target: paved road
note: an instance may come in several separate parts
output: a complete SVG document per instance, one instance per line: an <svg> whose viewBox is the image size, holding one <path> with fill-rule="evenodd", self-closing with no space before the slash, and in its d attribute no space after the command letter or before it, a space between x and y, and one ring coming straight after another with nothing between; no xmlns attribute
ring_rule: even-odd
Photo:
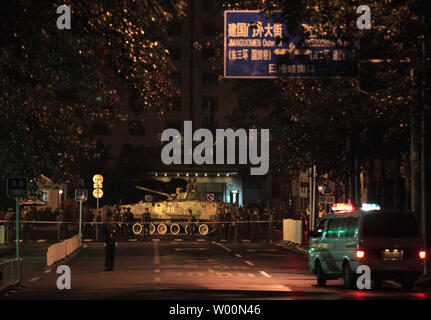
<svg viewBox="0 0 431 320"><path fill-rule="evenodd" d="M257 299L262 300L293 299L431 299L431 289L416 288L412 293L404 293L393 283L386 283L386 287L378 291L355 291L342 288L342 280L328 281L327 288L316 287L315 277L308 272L306 256L278 244L256 243L240 243L205 241L184 241L180 239L146 242L120 242L117 249L116 268L111 272L104 272L104 249L102 243L87 243L77 256L65 263L71 268L71 280L72 288L68 290L58 290L56 286L57 275L55 270L44 270L44 254L47 244L39 243L24 244L23 286L21 290L1 296L0 299L171 299L178 300L199 299Z"/></svg>

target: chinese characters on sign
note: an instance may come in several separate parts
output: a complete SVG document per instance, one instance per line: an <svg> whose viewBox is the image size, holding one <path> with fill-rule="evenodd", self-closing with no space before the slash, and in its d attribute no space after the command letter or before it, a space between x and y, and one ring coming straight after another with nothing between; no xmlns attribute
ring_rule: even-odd
<svg viewBox="0 0 431 320"><path fill-rule="evenodd" d="M292 37L287 34L287 27L282 23L281 14L274 14L271 21L258 11L225 11L225 57L224 74L226 78L273 78L281 76L294 77L352 77L357 76L357 64L355 47L346 41L321 39L311 36L301 42L299 37ZM305 24L304 28L311 28Z"/></svg>

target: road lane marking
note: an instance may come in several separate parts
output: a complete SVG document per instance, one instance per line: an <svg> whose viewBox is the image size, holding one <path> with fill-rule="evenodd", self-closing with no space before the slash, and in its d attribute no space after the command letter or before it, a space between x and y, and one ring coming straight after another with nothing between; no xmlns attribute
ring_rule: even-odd
<svg viewBox="0 0 431 320"><path fill-rule="evenodd" d="M203 239L197 239L198 242L205 242L207 240Z"/></svg>
<svg viewBox="0 0 431 320"><path fill-rule="evenodd" d="M155 265L159 265L160 264L159 249L158 243L156 240L154 243L154 263Z"/></svg>
<svg viewBox="0 0 431 320"><path fill-rule="evenodd" d="M35 277L31 279L30 278L29 282L34 282L40 279L39 277Z"/></svg>
<svg viewBox="0 0 431 320"><path fill-rule="evenodd" d="M50 269L48 269L42 272L46 273L49 273L53 270Z"/></svg>
<svg viewBox="0 0 431 320"><path fill-rule="evenodd" d="M209 249L205 248L174 248L176 252L177 251L205 251Z"/></svg>
<svg viewBox="0 0 431 320"><path fill-rule="evenodd" d="M217 245L221 247L227 251L230 252L231 252L233 251L220 243L215 242L213 241L212 243Z"/></svg>
<svg viewBox="0 0 431 320"><path fill-rule="evenodd" d="M249 261L245 261L245 263L251 266L255 266L254 265L253 263Z"/></svg>
<svg viewBox="0 0 431 320"><path fill-rule="evenodd" d="M45 239L41 239L37 240L38 243L42 243L48 241Z"/></svg>
<svg viewBox="0 0 431 320"><path fill-rule="evenodd" d="M154 282L160 282L161 280L161 278L159 277L155 277L154 280Z"/></svg>
<svg viewBox="0 0 431 320"><path fill-rule="evenodd" d="M267 273L264 271L259 271L262 275L268 278L271 278L271 276Z"/></svg>
<svg viewBox="0 0 431 320"><path fill-rule="evenodd" d="M232 276L232 274L230 273L216 273L216 276L227 277L228 276Z"/></svg>
<svg viewBox="0 0 431 320"><path fill-rule="evenodd" d="M138 240L136 239L130 239L127 241L132 242L136 242Z"/></svg>
<svg viewBox="0 0 431 320"><path fill-rule="evenodd" d="M237 273L238 276L243 277L254 277L256 276L252 273Z"/></svg>
<svg viewBox="0 0 431 320"><path fill-rule="evenodd" d="M160 269L155 269L155 273L160 273Z"/></svg>
<svg viewBox="0 0 431 320"><path fill-rule="evenodd" d="M180 238L176 238L175 237L174 241L180 242L184 240Z"/></svg>
<svg viewBox="0 0 431 320"><path fill-rule="evenodd" d="M236 257L241 258L242 258L242 256L238 254L235 254Z"/></svg>

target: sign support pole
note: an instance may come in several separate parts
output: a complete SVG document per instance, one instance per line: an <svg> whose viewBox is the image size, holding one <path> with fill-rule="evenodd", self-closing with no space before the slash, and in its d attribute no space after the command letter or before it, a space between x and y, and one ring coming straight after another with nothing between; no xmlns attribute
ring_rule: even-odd
<svg viewBox="0 0 431 320"><path fill-rule="evenodd" d="M82 236L82 231L81 233L82 227L82 202L84 201L80 200L79 203L80 203L79 216L79 235Z"/></svg>
<svg viewBox="0 0 431 320"><path fill-rule="evenodd" d="M15 198L16 202L16 259L19 259L19 199L17 198Z"/></svg>

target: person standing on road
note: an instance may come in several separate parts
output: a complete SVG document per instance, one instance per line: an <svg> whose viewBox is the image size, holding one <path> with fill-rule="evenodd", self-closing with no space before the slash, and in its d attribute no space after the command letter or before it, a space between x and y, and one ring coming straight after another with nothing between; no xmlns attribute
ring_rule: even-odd
<svg viewBox="0 0 431 320"><path fill-rule="evenodd" d="M195 219L192 213L192 210L190 209L188 209L189 214L187 228L187 237L189 240L193 240L194 235Z"/></svg>
<svg viewBox="0 0 431 320"><path fill-rule="evenodd" d="M221 208L218 208L216 215L216 222L215 226L216 234L217 241L220 241L222 237L222 226L221 222L223 221L223 213Z"/></svg>
<svg viewBox="0 0 431 320"><path fill-rule="evenodd" d="M6 223L6 241L12 241L13 231L13 211L10 207L7 212L5 217Z"/></svg>
<svg viewBox="0 0 431 320"><path fill-rule="evenodd" d="M259 219L258 210L256 209L255 208L250 218L250 231L251 229L250 241L256 241L257 224Z"/></svg>
<svg viewBox="0 0 431 320"><path fill-rule="evenodd" d="M115 254L115 250L117 245L117 233L111 217L110 218L109 216L108 221L106 221L104 225L105 233L105 271L113 271L114 267Z"/></svg>
<svg viewBox="0 0 431 320"><path fill-rule="evenodd" d="M57 238L58 242L60 242L64 240L64 231L63 233L64 228L63 224L64 220L63 211L64 210L60 209L56 218L57 226Z"/></svg>
<svg viewBox="0 0 431 320"><path fill-rule="evenodd" d="M150 227L151 217L149 212L149 208L145 208L145 211L141 218L141 223L143 227L143 240L145 241L149 241L150 239Z"/></svg>
<svg viewBox="0 0 431 320"><path fill-rule="evenodd" d="M234 237L234 242L240 242L240 214L238 210L239 209L237 209L234 214L233 219Z"/></svg>
<svg viewBox="0 0 431 320"><path fill-rule="evenodd" d="M229 235L231 226L231 222L232 218L229 208L225 207L224 219L226 223L224 224L225 240L229 240Z"/></svg>

